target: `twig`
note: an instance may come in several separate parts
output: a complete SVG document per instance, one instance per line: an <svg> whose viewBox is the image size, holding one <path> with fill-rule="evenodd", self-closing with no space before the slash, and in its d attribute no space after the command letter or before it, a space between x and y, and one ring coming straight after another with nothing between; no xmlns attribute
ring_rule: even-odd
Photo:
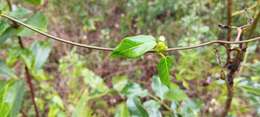
<svg viewBox="0 0 260 117"><path fill-rule="evenodd" d="M251 28L250 29L248 34L247 37L250 38L254 32L255 28L256 29L258 22L259 24L260 16L260 11L259 11L253 23Z"/></svg>
<svg viewBox="0 0 260 117"><path fill-rule="evenodd" d="M231 55L232 53L230 45L228 45L226 49L227 57L226 64L229 71L229 72L225 80L226 81L227 93L227 98L225 103L225 107L221 115L221 117L226 117L230 109L231 103L232 103L233 93L233 81L234 75L236 71L238 68L239 67L234 65L237 64L231 60ZM232 18L232 0L227 0L227 26L231 26ZM232 31L232 30L230 27L228 30L227 37L227 41L231 41ZM238 28L238 31L237 37L235 41L240 41L241 32L242 29L240 28Z"/></svg>
<svg viewBox="0 0 260 117"><path fill-rule="evenodd" d="M0 14L0 16L4 17L19 24L40 34L47 37L55 40L58 41L69 44L76 46L87 48L92 49L107 51L112 51L113 49L114 48L110 48L100 47L94 46L82 44L70 41L57 37L54 36L47 33L43 32L36 28L34 28L34 27L24 23L16 19L4 14Z"/></svg>
<svg viewBox="0 0 260 117"><path fill-rule="evenodd" d="M174 112L171 108L172 107L170 107L161 100L155 96L151 94L149 94L149 97L155 100L160 103L163 107L169 111Z"/></svg>
<svg viewBox="0 0 260 117"><path fill-rule="evenodd" d="M231 25L232 21L232 0L227 0L227 26L231 26L232 24ZM230 27L228 30L227 37L227 41L231 41L232 31L232 30Z"/></svg>
<svg viewBox="0 0 260 117"><path fill-rule="evenodd" d="M39 111L37 105L35 101L35 94L34 87L32 81L32 77L27 66L25 64L25 75L26 81L28 85L31 96L31 98L34 108L36 116L36 117L40 117L39 115ZM21 48L25 48L23 42L22 43L22 39L19 35L18 37L18 41ZM9 9L11 12L13 8L12 7L11 0L6 0L6 1L8 4ZM17 22L13 21L12 21L14 25L14 28L18 28L18 26Z"/></svg>
<svg viewBox="0 0 260 117"><path fill-rule="evenodd" d="M234 16L239 15L244 13L248 10L249 10L253 9L257 7L258 3L256 1L256 3L249 7L239 11L237 11L233 13L232 12L232 16Z"/></svg>
<svg viewBox="0 0 260 117"><path fill-rule="evenodd" d="M259 11L250 29L246 36L247 37L249 38L252 37L253 32L254 34L254 30L255 30L258 23L260 19L260 11ZM246 65L248 55L248 51L247 53L246 51L245 56L243 60L242 65L240 69L240 72L243 72L244 68L245 63Z"/></svg>
<svg viewBox="0 0 260 117"><path fill-rule="evenodd" d="M34 27L24 23L14 18L4 14L0 14L0 16L4 17L12 21L16 22L16 23L34 31L42 35L57 41L68 44L80 47L91 49L93 49L105 51L113 51L114 49L115 48L110 48L94 46L78 43L66 40L49 34L45 32L43 32L38 29L34 28ZM231 41L217 40L206 42L200 44L184 47L169 48L165 51L174 51L185 50L197 48L211 45L216 44L236 44L247 43L260 40L260 36L258 37L252 38L247 40L239 41ZM153 50L151 51L148 52L157 52Z"/></svg>
<svg viewBox="0 0 260 117"><path fill-rule="evenodd" d="M28 67L25 66L26 78L26 80L30 90L31 98L34 108L35 112L36 116L35 114L36 117L40 117L39 112L39 110L35 101L35 95L34 86L32 82L32 76L30 75Z"/></svg>

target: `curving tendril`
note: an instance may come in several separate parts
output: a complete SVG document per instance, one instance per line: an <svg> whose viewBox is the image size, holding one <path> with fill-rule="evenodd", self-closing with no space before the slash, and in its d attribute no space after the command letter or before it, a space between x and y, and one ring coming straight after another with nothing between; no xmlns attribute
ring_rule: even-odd
<svg viewBox="0 0 260 117"><path fill-rule="evenodd" d="M5 18L27 28L44 36L57 41L68 44L75 46L91 49L105 51L113 51L114 49L115 48L102 47L90 45L79 43L63 39L62 38L51 35L38 29L33 27L34 26L29 25L10 16L5 14L0 11L0 16ZM215 40L211 41L202 43L200 44L189 46L183 47L179 47L169 48L166 50L167 52L172 51L189 50L187 49L201 48L199 47L209 46L215 44L238 44L247 43L260 40L260 36L257 37L241 41L233 41ZM148 52L157 52L154 50L150 51Z"/></svg>

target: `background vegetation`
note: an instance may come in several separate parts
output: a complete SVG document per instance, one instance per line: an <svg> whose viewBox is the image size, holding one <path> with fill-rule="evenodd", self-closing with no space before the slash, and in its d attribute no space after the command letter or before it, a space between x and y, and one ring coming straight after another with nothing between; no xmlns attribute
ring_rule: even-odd
<svg viewBox="0 0 260 117"><path fill-rule="evenodd" d="M40 35L1 17L0 22L0 116L5 117L12 117L17 115L23 117L37 116L48 117L65 117L69 116L76 117L126 117L130 116L139 117L198 117L219 116L224 108L227 92L225 81L221 77L225 71L226 50L222 46L216 45L188 50L169 52L174 58L171 73L172 84L170 88L161 83L155 66L159 61L158 55L149 53L137 59L112 58L110 52L87 49L57 42ZM46 32L59 37L76 42L105 47L116 47L124 37L142 34L152 35L157 38L164 36L169 47L182 47L219 39L224 40L228 32L219 28L217 24L227 24L227 13L226 0L12 0L10 5L7 0L0 0L0 10L6 14ZM228 117L255 117L260 116L260 47L259 42L249 43L239 73L234 78L234 95ZM239 26L246 24L249 17L258 18L260 13L260 0L233 0L232 14L232 25ZM245 39L260 35L259 22L252 34L245 33ZM232 37L236 38L237 32L233 30Z"/></svg>

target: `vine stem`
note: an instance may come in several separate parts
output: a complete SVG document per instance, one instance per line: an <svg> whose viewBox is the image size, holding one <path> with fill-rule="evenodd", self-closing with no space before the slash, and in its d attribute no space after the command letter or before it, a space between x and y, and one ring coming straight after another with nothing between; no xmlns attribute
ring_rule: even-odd
<svg viewBox="0 0 260 117"><path fill-rule="evenodd" d="M31 96L31 98L34 108L36 117L40 117L39 112L39 110L35 101L35 93L34 86L32 82L32 77L27 66L25 64L25 76L27 85L28 85ZM20 47L24 49L25 47L22 41L22 37L18 36L18 42L20 46ZM11 0L6 0L6 1L8 5L9 10L11 11L13 10L12 5L12 4ZM16 28L18 28L18 24L20 24L14 21L12 21L14 25L13 27ZM23 116L26 116L25 113L22 112Z"/></svg>
<svg viewBox="0 0 260 117"><path fill-rule="evenodd" d="M14 18L3 13L0 15L1 16L5 18L25 27L42 35L54 40L64 43L76 46L85 48L98 50L105 51L112 51L115 49L113 48L101 47L95 46L74 42L57 37L49 34L45 32L38 30L40 29L34 28L34 27L24 23ZM215 40L211 41L202 43L200 44L184 47L181 47L169 48L166 50L167 52L172 51L176 51L192 49L202 47L211 45L216 44L238 44L247 43L255 41L259 41L260 40L260 36L246 40L240 41L233 41ZM154 53L156 52L155 50L151 50L150 53Z"/></svg>

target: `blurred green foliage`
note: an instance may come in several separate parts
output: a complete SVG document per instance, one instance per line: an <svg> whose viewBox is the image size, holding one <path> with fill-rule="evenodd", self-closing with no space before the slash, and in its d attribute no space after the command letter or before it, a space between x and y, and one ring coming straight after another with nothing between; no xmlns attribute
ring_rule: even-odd
<svg viewBox="0 0 260 117"><path fill-rule="evenodd" d="M24 72L24 66L28 66L36 91L35 99L41 116L56 117L64 117L68 116L79 117L105 117L109 116L122 117L128 117L132 116L139 117L180 117L219 116L225 102L227 93L224 80L220 80L221 72L226 58L225 49L217 46L168 53L175 58L171 61L173 68L165 70L160 66L167 66L167 60L162 59L158 66L159 71L155 71L155 63L159 61L156 57L148 55L143 56L138 60L109 59L110 55L104 52L89 51L64 45L60 45L42 37L23 27L14 28L12 22L0 17L0 114L4 117L22 116L25 112L26 116L36 116L33 107L25 80ZM217 28L217 24L226 22L226 13L225 0L98 0L49 0L46 6L43 0L12 0L13 11L10 11L6 0L0 0L0 10L5 13L37 28L45 32L49 29L50 33L66 37L70 40L95 45L115 47L123 37L141 34L157 37L164 36L169 47L187 46L207 41L225 38L226 32ZM260 116L260 65L259 42L249 44L245 60L242 65L241 71L236 75L234 87L235 93L229 116ZM234 0L233 11L238 12L253 5L256 7L238 15L233 16L233 25L239 26L247 23L247 15L256 17L259 12L259 0ZM17 36L21 36L26 48L19 47ZM260 34L259 23L250 38ZM165 77L169 77L173 83L164 80ZM233 31L234 38L237 32ZM138 56L145 52L141 51Z"/></svg>

